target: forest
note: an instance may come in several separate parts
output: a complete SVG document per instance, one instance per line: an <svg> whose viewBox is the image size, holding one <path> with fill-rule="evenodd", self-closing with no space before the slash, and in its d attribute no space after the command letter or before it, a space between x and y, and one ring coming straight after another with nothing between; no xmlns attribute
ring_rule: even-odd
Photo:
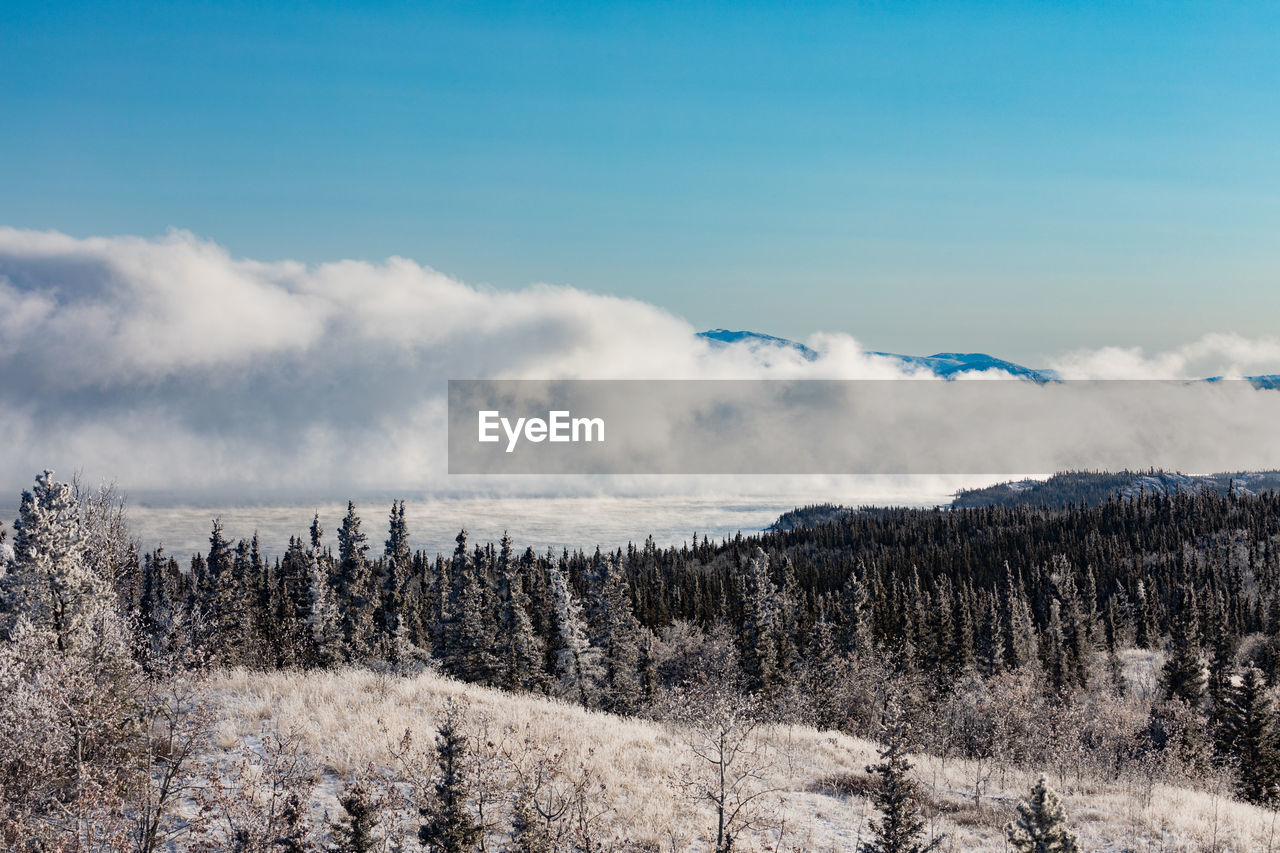
<svg viewBox="0 0 1280 853"><path fill-rule="evenodd" d="M504 752L478 730L463 701L436 710L432 742L405 736L387 752L394 780L344 779L337 810L320 821L298 792L303 774L286 732L261 739L246 783L234 766L204 760L213 727L200 685L209 679L361 671L383 680L432 676L639 721L657 721L685 734L692 768L670 784L710 817L704 847L672 841L670 849L762 849L783 843L770 821L763 765L736 757L764 726L792 725L875 742L879 759L842 782L878 809L857 845L872 852L957 849L926 827L926 808L908 755L965 762L967 797L982 808L1005 772L1035 768L1063 790L1116 779L1149 800L1160 785L1220 790L1232 799L1273 810L1280 796L1280 755L1274 699L1280 668L1280 496L1273 492L1136 493L1086 505L861 510L814 516L817 524L664 548L644 538L621 548L537 553L510 540L474 542L461 530L451 555L411 550L403 502L393 503L375 535L352 503L331 541L317 517L275 558L213 519L207 552L180 557L133 542L120 494L57 481L46 471L23 496L0 586L0 839L10 850L374 850L654 850L658 842L608 836L599 779L556 761L546 742ZM1042 778L1010 817L1006 838L1015 850L1080 850L1054 792ZM1154 660L1151 684L1131 664ZM718 767L718 788L693 770ZM385 828L403 818L408 828L398 836Z"/></svg>

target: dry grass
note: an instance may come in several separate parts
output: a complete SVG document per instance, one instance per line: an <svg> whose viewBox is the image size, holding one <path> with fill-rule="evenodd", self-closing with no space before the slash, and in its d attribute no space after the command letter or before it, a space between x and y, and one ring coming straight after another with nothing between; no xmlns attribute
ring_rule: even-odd
<svg viewBox="0 0 1280 853"><path fill-rule="evenodd" d="M344 780L371 767L389 767L392 747L407 729L418 743L431 743L438 711L445 699L465 699L474 715L486 716L497 733L511 727L544 742L560 741L606 785L615 808L608 822L630 839L661 850L706 850L699 836L710 824L710 817L679 798L670 783L690 759L677 732L658 724L587 711L572 705L465 685L430 673L403 679L357 670L311 673L254 673L238 670L215 676L208 687L219 718L217 745L230 749L266 725L296 732L328 781ZM1097 851L1280 851L1275 814L1204 791L1158 785L1145 792L1139 783L1055 780L1085 850ZM876 758L874 743L792 725L757 732L776 757L768 784L780 790L770 807L772 829L754 839L754 849L854 850L875 813L866 798L869 782L863 769ZM915 770L924 787L931 830L949 835L943 849L959 851L1005 851L1002 827L1033 782L1033 770L994 772L979 803L972 798L974 764L918 755ZM331 801L334 783L324 789Z"/></svg>

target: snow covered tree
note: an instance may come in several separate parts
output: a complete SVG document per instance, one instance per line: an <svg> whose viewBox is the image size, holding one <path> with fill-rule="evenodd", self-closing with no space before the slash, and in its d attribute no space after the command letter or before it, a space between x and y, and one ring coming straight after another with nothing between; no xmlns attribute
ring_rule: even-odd
<svg viewBox="0 0 1280 853"><path fill-rule="evenodd" d="M435 749L438 774L431 800L419 810L424 820L418 831L419 842L431 853L469 853L479 844L483 830L472 814L469 805L471 797L466 765L468 758L467 739L462 727L462 714L451 700L446 706L437 730Z"/></svg>
<svg viewBox="0 0 1280 853"><path fill-rule="evenodd" d="M555 562L549 569L554 608L556 635L555 657L559 694L589 707L595 704L604 674L600 651L590 644L580 606L570 588L566 566Z"/></svg>
<svg viewBox="0 0 1280 853"><path fill-rule="evenodd" d="M499 685L508 690L540 690L546 687L546 676L543 663L544 653L542 638L537 635L528 612L528 601L524 589L522 567L513 557L510 537L504 533L500 546L498 559L499 603L498 641L499 645Z"/></svg>
<svg viewBox="0 0 1280 853"><path fill-rule="evenodd" d="M877 786L870 797L881 815L871 826L872 841L862 844L859 853L927 853L939 848L944 837L937 837L926 843L921 842L925 829L925 824L919 813L918 785L910 775L912 767L907 758L909 729L903 714L896 704L891 703L886 710L882 726L883 747L880 753L881 762L867 767L867 772L877 776Z"/></svg>
<svg viewBox="0 0 1280 853"><path fill-rule="evenodd" d="M768 742L756 736L763 718L762 709L757 697L743 697L735 685L710 680L674 690L668 697L667 717L675 725L691 761L675 780L677 789L690 801L700 807L709 806L715 818L714 832L706 835L714 853L731 853L739 839L769 819L772 796L778 791L769 781L769 771L780 758Z"/></svg>
<svg viewBox="0 0 1280 853"><path fill-rule="evenodd" d="M488 556L484 550L477 548L474 553L468 553L466 534L465 529L458 534L451 570L452 587L448 607L450 618L447 644L443 649L445 660L452 674L467 681L488 684L495 684L499 661L495 653L496 641L496 628L491 612L484 578L487 573Z"/></svg>
<svg viewBox="0 0 1280 853"><path fill-rule="evenodd" d="M339 545L336 588L348 661L361 661L374 652L377 604L371 567L367 558L367 538L361 530L361 521L353 502L348 502L348 509L338 533Z"/></svg>
<svg viewBox="0 0 1280 853"><path fill-rule="evenodd" d="M738 576L740 619L739 645L742 667L748 690L768 693L778 688L780 680L779 637L781 630L781 617L778 592L770 576L768 555L758 546Z"/></svg>
<svg viewBox="0 0 1280 853"><path fill-rule="evenodd" d="M0 580L0 630L7 635L19 617L25 617L36 630L49 632L59 652L72 652L93 640L95 622L117 619L117 600L110 583L91 568L86 559L81 533L80 510L72 485L55 481L52 470L38 476L33 490L23 492L18 516L14 528L13 557L7 573Z"/></svg>
<svg viewBox="0 0 1280 853"><path fill-rule="evenodd" d="M1240 797L1257 804L1270 804L1275 802L1280 791L1280 746L1277 742L1276 720L1263 675L1257 668L1251 666L1244 671L1239 684L1235 687L1224 723L1223 739L1230 752L1238 761L1238 786Z"/></svg>
<svg viewBox="0 0 1280 853"><path fill-rule="evenodd" d="M344 654L344 640L342 618L335 601L328 573L313 535L313 545L309 552L308 577L308 613L306 622L310 643L310 657L315 666L324 668L342 661ZM313 525L313 531L319 528Z"/></svg>
<svg viewBox="0 0 1280 853"><path fill-rule="evenodd" d="M200 627L199 642L212 660L225 664L239 663L240 642L246 615L243 586L237 568L235 550L232 544L224 535L221 520L214 518L209 540L210 547L204 563L204 572L199 595Z"/></svg>
<svg viewBox="0 0 1280 853"><path fill-rule="evenodd" d="M399 656L395 652L405 643L406 623L405 591L412 566L412 555L409 548L407 523L405 519L405 505L403 501L393 502L390 513L388 537L386 541L378 585L379 606L377 624L381 637L381 644L392 661Z"/></svg>
<svg viewBox="0 0 1280 853"><path fill-rule="evenodd" d="M1017 853L1080 853L1077 838L1067 829L1065 811L1057 795L1048 788L1045 777L1041 776L1033 788L1029 799L1017 805L1018 818L1006 826L1006 833L1010 844Z"/></svg>
<svg viewBox="0 0 1280 853"><path fill-rule="evenodd" d="M1206 677L1201 655L1201 637L1199 623L1199 611L1194 590L1189 588L1182 591L1179 611L1174 620L1171 635L1171 649L1169 658L1162 671L1161 682L1169 697L1181 700L1194 707L1198 706L1205 693Z"/></svg>
<svg viewBox="0 0 1280 853"><path fill-rule="evenodd" d="M639 662L643 629L634 615L629 585L622 569L613 555L602 555L597 551L593 568L588 579L588 589L590 597L589 636L592 645L600 650L604 669L601 703L603 709L623 714L634 712L641 693Z"/></svg>
<svg viewBox="0 0 1280 853"><path fill-rule="evenodd" d="M165 673L173 669L180 644L179 633L180 615L173 599L170 576L177 573L177 566L164 552L163 547L158 547L144 557L137 627L140 659L147 670L153 673Z"/></svg>
<svg viewBox="0 0 1280 853"><path fill-rule="evenodd" d="M274 657L278 666L306 665L310 658L311 640L308 629L310 610L310 551L301 539L291 536L287 548L274 573L274 589L271 597L276 647Z"/></svg>
<svg viewBox="0 0 1280 853"><path fill-rule="evenodd" d="M358 783L353 785L339 798L339 803L346 815L343 819L330 825L331 841L326 849L326 853L372 853L379 848L373 832L379 821L379 808L364 786Z"/></svg>

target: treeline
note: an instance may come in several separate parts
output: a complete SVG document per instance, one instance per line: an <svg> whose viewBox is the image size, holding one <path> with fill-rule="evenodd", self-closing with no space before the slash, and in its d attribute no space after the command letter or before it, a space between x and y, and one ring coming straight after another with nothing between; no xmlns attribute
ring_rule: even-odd
<svg viewBox="0 0 1280 853"><path fill-rule="evenodd" d="M986 689L1013 674L1049 707L1070 707L1101 691L1120 696L1128 689L1120 653L1128 648L1167 652L1160 699L1130 742L1110 744L1118 762L1165 745L1173 728L1187 766L1229 765L1261 779L1240 783L1249 799L1271 801L1278 777L1268 691L1280 672L1280 497L1206 493L1113 498L1096 507L863 510L820 526L659 549L651 540L614 551L538 553L510 542L471 543L463 530L451 556L410 551L403 503L393 504L381 549L372 548L355 507L349 506L331 551L317 520L277 561L265 561L254 539L231 542L215 521L208 551L183 566L157 550L119 574L119 597L137 617L140 660L262 667L322 667L344 662L406 668L430 663L465 681L554 695L619 713L646 713L659 689L701 679L728 680L784 716L873 735L887 683L916 708L936 708L976 682Z"/></svg>
<svg viewBox="0 0 1280 853"><path fill-rule="evenodd" d="M122 533L122 513L109 495L87 502L45 474L24 497L0 591L0 682L26 683L25 649L48 649L67 673L126 664L156 679L213 666L310 669L353 664L395 671L434 667L465 681L552 696L619 713L659 716L672 691L697 683L722 686L767 719L800 721L874 738L890 703L914 723L915 747L974 761L974 799L999 768L1030 764L1053 769L1061 785L1088 775L1140 780L1227 778L1241 797L1260 803L1276 803L1280 774L1273 696L1280 660L1280 496L1265 494L1141 494L1092 507L862 510L819 526L661 548L651 540L612 551L539 553L511 542L473 543L462 531L450 556L411 550L403 502L393 504L379 548L350 504L331 547L317 519L279 558L267 560L254 538L231 540L215 520L208 550L183 565L159 549L139 554ZM1158 683L1145 686L1140 676L1143 656L1160 665Z"/></svg>

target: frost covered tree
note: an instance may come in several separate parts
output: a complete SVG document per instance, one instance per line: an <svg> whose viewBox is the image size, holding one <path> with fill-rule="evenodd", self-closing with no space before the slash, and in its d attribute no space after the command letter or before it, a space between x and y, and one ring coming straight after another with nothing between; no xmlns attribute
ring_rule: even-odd
<svg viewBox="0 0 1280 853"><path fill-rule="evenodd" d="M340 662L344 655L344 642L342 618L335 601L328 573L316 542L318 537L314 535L319 525L313 525L313 545L309 552L308 579L309 598L306 625L309 636L312 662L322 668Z"/></svg>
<svg viewBox="0 0 1280 853"><path fill-rule="evenodd" d="M498 559L498 591L499 607L497 636L499 645L499 685L508 690L542 690L546 685L543 641L536 633L528 611L528 599L524 591L522 567L513 557L510 537L505 532L500 544Z"/></svg>
<svg viewBox="0 0 1280 853"><path fill-rule="evenodd" d="M667 717L676 727L691 760L674 780L677 790L698 807L709 806L715 818L714 830L706 835L715 853L731 853L741 837L770 820L776 789L769 780L770 771L781 759L767 739L757 736L763 718L761 706L755 697L742 697L734 685L709 680L674 690L668 697Z"/></svg>
<svg viewBox="0 0 1280 853"><path fill-rule="evenodd" d="M214 519L209 539L210 547L203 564L204 570L199 593L199 643L213 660L226 664L238 663L241 649L241 637L246 616L245 594L233 544L225 537L220 519Z"/></svg>
<svg viewBox="0 0 1280 853"><path fill-rule="evenodd" d="M780 681L779 642L782 615L778 591L770 576L768 555L759 546L738 575L740 616L739 649L747 690L769 693L777 689Z"/></svg>
<svg viewBox="0 0 1280 853"><path fill-rule="evenodd" d="M275 641L274 658L278 666L307 665L311 644L307 629L310 613L310 554L302 539L291 536L283 558L278 562L273 579L273 588L270 599L270 609L274 624L273 636Z"/></svg>
<svg viewBox="0 0 1280 853"><path fill-rule="evenodd" d="M1201 653L1201 638L1199 620L1199 611L1194 589L1183 589L1180 598L1180 606L1171 630L1171 648L1169 658L1162 671L1161 682L1170 698L1179 699L1194 707L1199 704L1205 693L1206 679Z"/></svg>
<svg viewBox="0 0 1280 853"><path fill-rule="evenodd" d="M639 666L643 629L634 614L629 585L623 570L613 555L602 555L597 551L588 581L589 603L589 638L592 645L600 650L604 671L601 704L606 710L624 714L634 712L641 695L640 670Z"/></svg>
<svg viewBox="0 0 1280 853"><path fill-rule="evenodd" d="M481 826L471 813L470 802L472 796L467 771L468 752L461 711L450 701L446 706L437 730L435 745L437 776L431 800L419 810L424 820L418 831L419 842L431 853L469 853L479 845L483 831Z"/></svg>
<svg viewBox="0 0 1280 853"><path fill-rule="evenodd" d="M1277 741L1276 720L1263 675L1256 667L1249 666L1243 673L1239 683L1232 692L1229 709L1225 716L1222 737L1231 753L1239 760L1238 788L1241 798L1258 805L1275 803L1280 790L1280 745Z"/></svg>
<svg viewBox="0 0 1280 853"><path fill-rule="evenodd" d="M160 673L173 667L180 649L181 612L175 603L170 577L178 573L177 564L166 555L162 546L144 556L137 625L140 657L149 672Z"/></svg>
<svg viewBox="0 0 1280 853"><path fill-rule="evenodd" d="M361 530L361 520L353 503L348 501L348 509L338 533L339 546L336 587L348 660L358 661L369 657L375 646L376 619L377 603L372 572L367 556L368 549L367 538Z"/></svg>
<svg viewBox="0 0 1280 853"><path fill-rule="evenodd" d="M496 653L496 630L485 581L489 559L487 552L478 548L472 553L467 552L466 530L459 532L451 568L452 587L448 607L450 618L446 644L443 649L445 661L453 675L468 681L489 684L495 683L499 665Z"/></svg>
<svg viewBox="0 0 1280 853"><path fill-rule="evenodd" d="M883 748L880 753L881 762L867 767L867 772L877 776L877 785L870 797L881 815L871 826L872 840L860 847L859 853L927 853L939 848L944 837L936 837L925 844L921 841L925 831L925 824L920 815L918 785L910 775L912 767L907 758L909 730L903 713L892 701L882 721Z"/></svg>
<svg viewBox="0 0 1280 853"><path fill-rule="evenodd" d="M405 505L403 501L393 501L390 512L388 537L385 543L378 585L379 608L377 616L377 628L381 635L380 642L391 660L397 658L397 650L404 645L407 631L406 618L405 593L412 566L412 556L409 545L407 523L405 517Z"/></svg>
<svg viewBox="0 0 1280 853"><path fill-rule="evenodd" d="M594 706L604 674L600 651L590 643L580 605L570 587L566 566L556 562L549 567L556 631L555 660L559 694L579 702L585 706Z"/></svg>
<svg viewBox="0 0 1280 853"><path fill-rule="evenodd" d="M1033 788L1029 799L1017 804L1018 818L1006 826L1006 833L1011 847L1018 853L1079 853L1077 837L1067 829L1065 811L1057 795L1048 788L1045 777L1041 776Z"/></svg>
<svg viewBox="0 0 1280 853"><path fill-rule="evenodd" d="M371 853L378 849L378 841L375 837L374 830L380 819L378 806L364 786L356 782L338 800L346 816L330 825L331 840L326 849L326 853Z"/></svg>
<svg viewBox="0 0 1280 853"><path fill-rule="evenodd" d="M34 489L23 492L18 517L14 526L13 557L7 572L0 580L0 631L9 632L18 618L25 617L37 631L47 631L60 652L75 651L92 641L103 620L117 621L117 599L109 581L93 571L86 558L81 533L80 509L72 485L53 480L53 471L46 471L37 477Z"/></svg>

